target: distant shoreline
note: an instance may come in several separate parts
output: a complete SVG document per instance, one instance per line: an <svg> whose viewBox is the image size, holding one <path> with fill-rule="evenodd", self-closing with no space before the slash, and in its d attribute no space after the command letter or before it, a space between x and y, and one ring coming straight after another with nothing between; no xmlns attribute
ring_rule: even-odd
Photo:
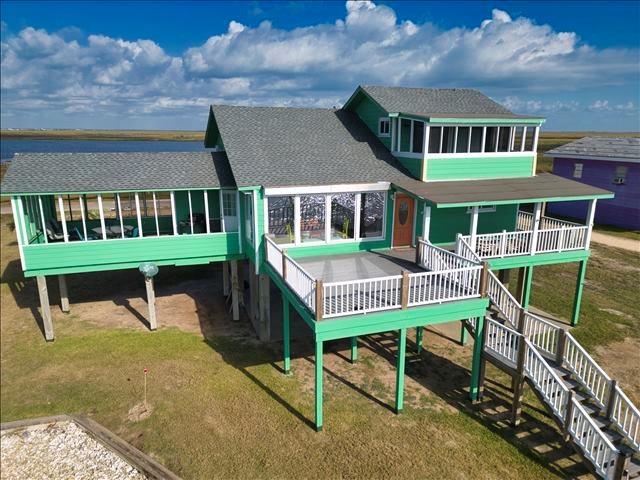
<svg viewBox="0 0 640 480"><path fill-rule="evenodd" d="M157 131L135 130L0 130L0 140L30 140L96 140L107 141L111 140L116 141L203 141L204 137L204 132L200 131Z"/></svg>

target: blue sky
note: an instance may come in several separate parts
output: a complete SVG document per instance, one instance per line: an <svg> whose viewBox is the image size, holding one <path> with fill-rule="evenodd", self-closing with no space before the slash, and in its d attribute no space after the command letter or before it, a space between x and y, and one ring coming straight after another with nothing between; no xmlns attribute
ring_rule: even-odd
<svg viewBox="0 0 640 480"><path fill-rule="evenodd" d="M209 103L332 107L341 105L358 84L477 88L514 111L548 118L546 130L638 131L640 91L640 3L634 2L223 2L2 2L1 127L204 129Z"/></svg>

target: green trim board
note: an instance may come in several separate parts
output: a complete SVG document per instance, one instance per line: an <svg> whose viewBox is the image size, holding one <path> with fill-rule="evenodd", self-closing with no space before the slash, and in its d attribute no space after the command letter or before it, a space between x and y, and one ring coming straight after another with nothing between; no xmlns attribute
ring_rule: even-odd
<svg viewBox="0 0 640 480"><path fill-rule="evenodd" d="M489 266L492 270L498 270L534 266L573 262L587 260L590 255L590 250L572 250L572 251L545 253L538 253L534 255L525 255L501 258L487 259Z"/></svg>
<svg viewBox="0 0 640 480"><path fill-rule="evenodd" d="M540 126L547 120L539 118L496 118L489 117L481 118L459 117L442 117L432 116L428 118L429 124L434 126L451 124L462 125L489 125L493 124L502 125L512 125L516 126L521 125L529 125Z"/></svg>
<svg viewBox="0 0 640 480"><path fill-rule="evenodd" d="M151 262L161 265L194 265L240 258L238 232L226 233L168 236L71 242L30 245L23 248L26 268L24 273L26 277L45 275L76 273L136 268L143 262Z"/></svg>

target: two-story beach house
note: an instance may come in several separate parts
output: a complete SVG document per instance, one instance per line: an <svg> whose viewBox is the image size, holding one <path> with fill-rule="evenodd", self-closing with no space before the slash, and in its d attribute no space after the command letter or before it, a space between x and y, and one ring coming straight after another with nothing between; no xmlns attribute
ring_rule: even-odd
<svg viewBox="0 0 640 480"><path fill-rule="evenodd" d="M517 422L523 383L528 382L597 474L611 478L629 471L629 449L637 450L640 415L615 382L602 371L568 332L527 311L535 266L571 262L578 263L572 322L577 324L597 200L613 197L609 191L550 174L536 174L536 147L543 118L516 115L478 91L466 89L433 89L360 86L340 109L258 107L214 105L210 108L203 153L20 154L15 157L2 185L2 194L11 196L24 276L38 279L48 339L54 338L45 278L58 275L66 297L64 275L103 270L136 268L143 263L178 266L224 262L222 281L237 320L243 303L261 339L274 337L270 290L275 283L282 303L284 370L290 370L290 312L292 307L312 333L315 343L315 426L323 427L323 347L328 340L351 339L353 360L357 358L358 337L381 332L397 331L398 339L395 411L402 411L407 329L415 329L419 347L424 326L458 321L463 339L468 331L475 338L469 395L474 401L482 396L485 361L493 361L515 378L513 420ZM545 203L588 201L584 222L572 223L542 216ZM501 272L519 268L518 295L511 295L503 284ZM248 275L249 299L245 303L239 270Z"/></svg>

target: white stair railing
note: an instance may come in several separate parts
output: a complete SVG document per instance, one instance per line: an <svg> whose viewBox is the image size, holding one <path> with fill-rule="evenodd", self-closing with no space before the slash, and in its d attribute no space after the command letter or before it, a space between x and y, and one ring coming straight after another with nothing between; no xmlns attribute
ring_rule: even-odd
<svg viewBox="0 0 640 480"><path fill-rule="evenodd" d="M577 380L589 391L601 408L605 408L611 383L611 379L574 338L569 332L565 333L566 341L563 358L563 366L572 372Z"/></svg>
<svg viewBox="0 0 640 480"><path fill-rule="evenodd" d="M522 332L536 347L541 353L555 359L558 349L558 343L561 338L561 328L549 322L538 316L526 311L524 317L524 326Z"/></svg>
<svg viewBox="0 0 640 480"><path fill-rule="evenodd" d="M487 290L489 297L499 311L511 325L512 327L516 328L521 309L520 305L517 301L504 285L500 281L494 273L490 270L489 272Z"/></svg>
<svg viewBox="0 0 640 480"><path fill-rule="evenodd" d="M524 371L530 378L536 387L543 396L550 407L556 416L561 419L565 418L566 409L569 396L569 389L551 368L534 346L527 338L524 343L528 346L525 358Z"/></svg>
<svg viewBox="0 0 640 480"><path fill-rule="evenodd" d="M498 357L513 364L517 363L518 350L523 336L516 331L505 326L493 320L488 319L485 326L486 330L484 347Z"/></svg>
<svg viewBox="0 0 640 480"><path fill-rule="evenodd" d="M640 449L640 412L638 409L624 393L617 384L613 386L614 392L611 400L613 403L610 414L610 418L623 434L628 441L632 444L636 451Z"/></svg>

